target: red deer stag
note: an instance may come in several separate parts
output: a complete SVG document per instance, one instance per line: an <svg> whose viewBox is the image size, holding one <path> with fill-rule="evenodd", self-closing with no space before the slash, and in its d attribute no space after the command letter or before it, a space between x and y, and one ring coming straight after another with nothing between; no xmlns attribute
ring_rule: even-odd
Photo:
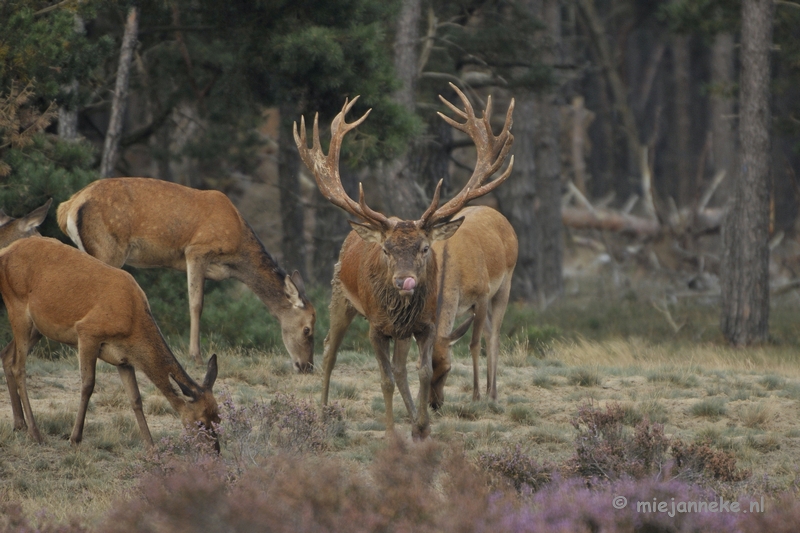
<svg viewBox="0 0 800 533"><path fill-rule="evenodd" d="M437 410L444 401L444 385L451 366L450 345L465 333L471 322L473 327L470 345L473 365L473 400L479 400L479 357L481 349L481 337L486 329L487 359L487 395L494 401L497 397L496 372L499 353L500 330L509 299L511 280L518 256L518 241L512 226L502 214L488 206L469 206L457 213L464 221L456 234L446 241L440 241L433 244L440 273L439 289L440 295L437 333L432 355L433 372L430 401L432 407ZM473 315L451 334L456 317L471 310Z"/></svg>
<svg viewBox="0 0 800 533"><path fill-rule="evenodd" d="M73 444L81 443L87 407L94 388L97 358L116 366L134 411L143 439L152 447L153 441L144 416L134 368L139 368L167 398L186 426L195 426L199 423L213 434L213 423L219 422L218 409L212 390L217 374L216 354L210 358L204 382L200 386L188 376L171 352L152 317L146 297L129 273L109 266L82 252L53 239L38 236L36 228L44 219L49 204L18 220L0 216L0 291L8 313L13 339L0 353L10 395L15 430L27 429L31 437L41 443L43 439L36 425L27 391L25 366L28 353L42 336L77 347L82 385L78 413L70 438Z"/></svg>
<svg viewBox="0 0 800 533"><path fill-rule="evenodd" d="M299 372L313 372L313 336L315 320L315 310L305 293L303 281L298 271L288 276L267 251L252 229L227 197L222 192L197 190L169 182L146 178L110 178L93 182L59 206L57 214L59 227L78 247L111 266L120 267L125 264L137 267L166 267L187 272L190 315L190 337L189 356L202 363L200 352L200 321L203 305L205 279L221 280L232 277L244 283L258 296L280 323L283 341L293 362L294 369Z"/></svg>
<svg viewBox="0 0 800 533"><path fill-rule="evenodd" d="M318 117L314 120L312 149L307 146L305 122L301 119L300 134L294 126L295 140L303 160L314 175L319 188L325 198L362 222L349 222L354 230L345 239L334 272L330 310L330 329L325 339L323 360L324 376L322 403L327 404L330 377L344 333L357 313L367 318L370 325L369 337L379 363L386 414L386 430L388 434L394 430L392 399L396 382L412 422L412 436L416 439L425 439L431 431L427 409L432 377L431 355L434 342L438 291L437 262L431 244L452 237L464 220L452 218L470 200L488 193L502 183L510 174L513 161L502 175L490 183L485 183L502 165L514 141L511 133L513 101L509 107L502 132L495 137L490 126L491 99L487 104L483 119L478 119L465 95L454 87L465 107L465 112L440 97L445 104L465 122L459 122L439 113L446 122L469 135L476 145L478 156L475 169L464 189L444 205L439 206L441 181L437 187L431 204L418 221L408 221L386 216L369 208L365 202L362 187L358 203L348 197L342 186L338 167L339 153L344 135L364 121L369 111L353 123L346 123L344 118L357 99L347 102L331 124L332 135L328 156L323 153L319 140ZM407 380L406 357L412 335L416 340L420 351L418 411L411 397ZM394 339L394 352L390 362L388 345Z"/></svg>

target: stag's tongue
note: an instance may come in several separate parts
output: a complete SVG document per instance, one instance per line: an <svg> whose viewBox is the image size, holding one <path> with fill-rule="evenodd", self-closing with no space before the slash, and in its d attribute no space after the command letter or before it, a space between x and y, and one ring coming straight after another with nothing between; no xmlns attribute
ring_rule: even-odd
<svg viewBox="0 0 800 533"><path fill-rule="evenodd" d="M415 289L416 283L414 279L415 278L409 277L404 280L403 286L403 290L411 290Z"/></svg>

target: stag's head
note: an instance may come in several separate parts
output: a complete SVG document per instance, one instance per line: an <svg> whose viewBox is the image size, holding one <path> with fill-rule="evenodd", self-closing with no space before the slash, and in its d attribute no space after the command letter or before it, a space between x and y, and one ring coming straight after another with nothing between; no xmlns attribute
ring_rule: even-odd
<svg viewBox="0 0 800 533"><path fill-rule="evenodd" d="M29 237L40 234L37 229L44 221L52 201L52 198L43 205L24 216L18 219L8 216L0 209L0 250L13 242L20 239Z"/></svg>
<svg viewBox="0 0 800 533"><path fill-rule="evenodd" d="M493 190L509 176L513 165L513 155L507 170L493 182L485 183L502 165L513 143L513 136L510 132L514 102L509 106L503 130L495 137L490 126L491 96L482 119L477 118L468 99L455 85L451 85L465 106L463 111L440 96L441 101L465 122L460 122L438 113L448 124L468 134L475 143L478 155L475 170L464 188L454 197L443 205L439 205L442 182L437 185L431 204L419 220L408 221L386 216L371 209L365 202L363 188L359 188L359 202L352 200L343 189L339 172L339 153L344 135L362 123L369 114L369 110L359 119L351 123L345 122L345 116L359 98L346 102L331 124L331 137L329 153L325 155L320 144L317 114L314 121L312 147L308 147L305 123L301 117L299 132L295 122L294 136L301 158L314 175L320 191L327 200L360 220L350 223L356 233L366 241L380 245L386 274L392 278L387 281L403 296L412 296L424 278L429 264L434 260L431 243L451 237L463 222L463 218L453 219L454 215L469 201Z"/></svg>
<svg viewBox="0 0 800 533"><path fill-rule="evenodd" d="M214 447L218 453L220 448L215 426L219 424L220 419L218 406L212 390L218 371L216 353L209 360L207 366L207 372L203 381L202 385L193 384L189 387L170 376L183 394L183 403L178 410L183 424L188 428L199 428L213 440Z"/></svg>
<svg viewBox="0 0 800 533"><path fill-rule="evenodd" d="M282 339L289 352L294 370L299 373L313 373L314 328L316 316L314 307L306 295L303 280L299 272L295 271L290 275L286 275L284 282L284 292L289 306L278 315L280 320Z"/></svg>

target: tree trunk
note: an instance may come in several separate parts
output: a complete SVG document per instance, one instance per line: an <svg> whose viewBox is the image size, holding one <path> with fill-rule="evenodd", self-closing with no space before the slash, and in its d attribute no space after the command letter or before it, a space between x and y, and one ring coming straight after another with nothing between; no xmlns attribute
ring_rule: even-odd
<svg viewBox="0 0 800 533"><path fill-rule="evenodd" d="M537 105L541 118L539 123L536 156L539 171L536 190L539 205L538 220L540 256L539 267L541 271L539 293L548 301L560 295L563 290L562 264L563 260L563 228L561 214L561 114L560 107L564 104L561 91L555 90L537 96ZM560 0L543 0L542 5L542 18L546 26L546 41L549 45L543 54L543 61L553 68L562 62L561 53L561 33Z"/></svg>
<svg viewBox="0 0 800 533"><path fill-rule="evenodd" d="M740 166L733 188L733 204L724 226L724 250L721 273L722 296L721 331L732 345L741 346L766 341L768 334L769 302L768 268L769 256L768 242L769 204L768 180L770 173L770 51L772 44L773 0L743 0L742 5L742 25L740 99Z"/></svg>
<svg viewBox="0 0 800 533"><path fill-rule="evenodd" d="M333 266L337 262L342 243L351 229L347 221L347 216L343 211L326 200L315 187L314 197L315 201L314 247L311 271L314 285L325 286L331 282L333 274ZM358 198L358 175L344 163L340 163L340 174L344 191L352 198Z"/></svg>
<svg viewBox="0 0 800 533"><path fill-rule="evenodd" d="M137 40L138 28L138 11L136 7L131 7L128 13L124 30L116 79L114 96L112 101L111 114L106 134L100 168L100 177L108 177L112 175L118 157L119 142L122 134L123 122L127 100L129 76L132 57Z"/></svg>
<svg viewBox="0 0 800 533"><path fill-rule="evenodd" d="M542 94L520 93L515 110L515 160L514 171L505 184L496 190L501 210L515 229L519 242L519 253L512 284L514 298L530 301L542 306L549 300L560 295L563 289L562 265L563 257L563 226L561 216L561 177L560 124L562 99L559 90ZM544 48L542 60L551 67L561 62L560 0L527 0L523 4L532 15L545 23L546 29L539 38Z"/></svg>
<svg viewBox="0 0 800 533"><path fill-rule="evenodd" d="M535 146L537 115L537 108L534 95L524 92L518 96L514 114L515 158L514 170L505 183L495 191L499 201L500 210L509 221L517 234L519 245L518 259L512 280L512 292L513 298L532 302L540 299L541 276L540 235L538 221L539 211L535 209L536 193L536 179Z"/></svg>
<svg viewBox="0 0 800 533"><path fill-rule="evenodd" d="M695 194L690 156L691 127L690 110L690 63L689 40L686 35L677 35L672 38L672 54L675 89L674 105L675 109L673 136L675 140L675 147L676 163L674 167L677 186L673 193L679 206L688 206Z"/></svg>
<svg viewBox="0 0 800 533"><path fill-rule="evenodd" d="M416 84L419 72L418 43L421 18L421 0L403 0L394 43L394 56L395 72L402 85L393 98L410 112L414 114L416 105ZM382 203L385 214L409 220L417 219L427 206L424 193L410 163L414 150L411 149L397 159L382 166L376 174L382 191Z"/></svg>
<svg viewBox="0 0 800 533"><path fill-rule="evenodd" d="M280 212L282 227L282 251L283 255L282 266L288 271L299 270L304 279L308 279L306 268L306 249L304 235L304 217L299 180L300 158L292 134L292 124L296 114L293 106L285 104L280 107L280 128L278 144L278 182L280 194Z"/></svg>
<svg viewBox="0 0 800 533"><path fill-rule="evenodd" d="M581 14L585 21L591 37L591 42L599 61L604 76L611 91L615 107L622 120L623 131L626 137L628 174L632 176L639 175L639 164L641 143L637 125L634 114L627 101L627 90L618 71L615 59L608 41L602 19L597 11L594 0L578 0L578 4Z"/></svg>
<svg viewBox="0 0 800 533"><path fill-rule="evenodd" d="M711 72L713 89L710 96L712 140L712 154L713 166L715 175L724 170L728 178L721 185L717 193L717 205L723 205L731 195L731 188L736 150L736 140L733 126L734 102L729 93L734 82L734 43L733 36L727 32L716 36L712 47Z"/></svg>

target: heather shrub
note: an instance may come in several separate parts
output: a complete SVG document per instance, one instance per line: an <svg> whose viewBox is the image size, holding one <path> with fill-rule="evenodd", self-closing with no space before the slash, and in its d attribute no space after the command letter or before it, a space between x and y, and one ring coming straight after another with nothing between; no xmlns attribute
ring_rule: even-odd
<svg viewBox="0 0 800 533"><path fill-rule="evenodd" d="M485 470L511 483L516 491L520 492L524 489L532 491L539 490L542 486L551 481L553 472L555 469L555 465L543 465L521 451L521 447L517 445L513 450L508 448L498 453L485 452L480 454L478 462Z"/></svg>
<svg viewBox="0 0 800 533"><path fill-rule="evenodd" d="M0 533L87 533L91 531L75 520L66 524L58 523L44 512L38 513L34 523L24 514L20 505L15 503L0 503Z"/></svg>
<svg viewBox="0 0 800 533"><path fill-rule="evenodd" d="M736 467L736 460L733 454L728 451L713 449L707 441L687 444L677 438L672 444L672 453L676 462L676 476L689 481L697 481L703 477L707 477L726 482L738 482L750 477L750 471Z"/></svg>
<svg viewBox="0 0 800 533"><path fill-rule="evenodd" d="M632 437L624 432L623 422L626 418L626 410L618 404L608 405L605 410L596 408L589 404L585 404L579 407L577 415L571 422L577 433L574 443L575 453L565 466L567 476L576 475L586 479L597 479L611 481L627 476L638 478L661 473L666 461L666 453L669 447L669 439L664 435L663 425L656 423L651 424L647 417L637 424Z"/></svg>

